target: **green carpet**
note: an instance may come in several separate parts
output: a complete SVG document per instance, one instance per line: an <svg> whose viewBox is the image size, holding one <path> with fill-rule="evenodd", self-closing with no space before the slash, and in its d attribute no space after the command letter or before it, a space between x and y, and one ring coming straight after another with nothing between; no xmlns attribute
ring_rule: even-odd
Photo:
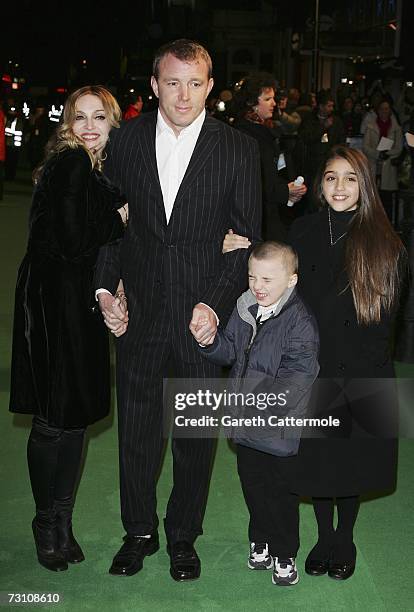
<svg viewBox="0 0 414 612"><path fill-rule="evenodd" d="M90 429L83 475L79 489L74 520L75 531L85 553L86 561L59 574L47 571L37 564L31 530L31 521L34 511L27 472L25 454L30 418L12 415L7 412L13 296L17 266L25 247L30 188L27 174L21 174L17 183L7 184L5 198L0 204L0 258L1 272L0 295L0 430L1 434L0 572L0 591L8 593L60 593L62 603L46 607L59 610L180 611L297 611L410 611L414 609L414 482L412 474L414 462L414 442L404 439L400 446L399 485L396 494L364 502L361 506L355 537L358 552L356 573L352 579L339 583L326 577L314 578L307 576L303 569L304 559L315 540L316 530L311 506L305 502L301 507L301 547L298 557L300 581L296 587L284 588L272 586L270 572L252 572L247 569L247 516L238 481L234 455L225 441L220 441L214 468L204 527L205 535L198 540L197 548L202 560L202 575L200 580L188 584L176 583L169 576L169 563L163 534L160 552L145 560L143 571L132 577L122 578L109 576L107 572L112 557L120 545L123 532L119 514L116 420L114 415ZM171 482L171 463L168 449L158 489L159 511L162 520ZM404 376L413 375L413 369L404 365ZM36 610L45 606L24 605L25 609Z"/></svg>

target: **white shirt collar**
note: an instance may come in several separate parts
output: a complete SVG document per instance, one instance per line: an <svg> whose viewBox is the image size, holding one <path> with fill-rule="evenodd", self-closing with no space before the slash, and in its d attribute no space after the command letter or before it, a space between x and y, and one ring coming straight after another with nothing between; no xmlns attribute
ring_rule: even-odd
<svg viewBox="0 0 414 612"><path fill-rule="evenodd" d="M181 138L186 135L196 130L200 131L206 116L206 112L204 108L199 116L189 125L181 130L179 134L178 138ZM176 137L175 133L172 129L166 122L158 108L157 118L156 131L156 137L160 136L163 132L168 131Z"/></svg>
<svg viewBox="0 0 414 612"><path fill-rule="evenodd" d="M261 316L263 320L269 318L273 313L276 309L279 303L280 303L281 297L278 301L271 305L265 307L259 305L257 315L257 317Z"/></svg>

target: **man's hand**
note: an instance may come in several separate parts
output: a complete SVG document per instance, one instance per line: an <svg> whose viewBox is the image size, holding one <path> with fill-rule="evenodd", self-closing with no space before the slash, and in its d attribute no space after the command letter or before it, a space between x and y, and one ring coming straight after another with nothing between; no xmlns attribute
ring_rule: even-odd
<svg viewBox="0 0 414 612"><path fill-rule="evenodd" d="M196 341L200 344L209 345L213 343L217 330L217 320L213 311L204 304L199 303L194 307L191 321L189 325L189 328Z"/></svg>
<svg viewBox="0 0 414 612"><path fill-rule="evenodd" d="M108 293L99 293L98 296L99 305L106 325L111 332L117 337L118 337L125 333L128 325L128 313L126 300L112 295Z"/></svg>

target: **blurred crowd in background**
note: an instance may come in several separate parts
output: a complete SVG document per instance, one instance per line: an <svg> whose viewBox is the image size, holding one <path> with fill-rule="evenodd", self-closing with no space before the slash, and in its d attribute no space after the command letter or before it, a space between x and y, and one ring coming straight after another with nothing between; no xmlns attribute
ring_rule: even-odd
<svg viewBox="0 0 414 612"><path fill-rule="evenodd" d="M269 151L275 166L274 170L280 182L289 185L299 176L303 176L306 193L295 199L279 198L279 214L285 227L297 216L314 211L312 180L320 163L328 149L335 144L346 143L365 152L376 175L382 201L390 219L396 228L406 214L399 201L399 192L414 189L414 83L404 82L397 100L385 89L380 81L374 82L365 97L359 97L358 93L349 83L341 83L336 90L323 90L316 93L301 91L297 88L281 89L272 75L265 73L254 73L207 99L206 111L211 115L249 133L249 122L266 128L266 147L261 149L262 164L264 150ZM0 103L0 197L2 197L4 180L14 181L19 163L33 170L41 161L45 146L59 120L63 105L49 104L46 99L39 99L30 103L8 98ZM120 101L123 111L123 118L128 121L156 107L156 97L143 92L132 91ZM263 98L265 92L267 96L266 112L260 111L259 98ZM259 145L264 144L259 133Z"/></svg>

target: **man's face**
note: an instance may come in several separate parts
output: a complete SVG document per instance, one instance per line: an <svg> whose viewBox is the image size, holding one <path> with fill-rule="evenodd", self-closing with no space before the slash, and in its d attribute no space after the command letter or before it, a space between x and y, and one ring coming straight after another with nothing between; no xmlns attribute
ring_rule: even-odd
<svg viewBox="0 0 414 612"><path fill-rule="evenodd" d="M208 67L206 62L202 59L190 62L181 61L171 54L167 54L160 62L158 80L152 75L151 82L152 88L159 101L159 109L163 118L177 136L183 128L187 127L198 117L205 107L205 101L213 86L213 79L208 77Z"/></svg>
<svg viewBox="0 0 414 612"><path fill-rule="evenodd" d="M258 304L265 307L276 303L287 289L297 284L297 274L292 274L287 268L282 258L278 255L262 260L257 260L253 257L249 258L248 271L249 287L256 299Z"/></svg>
<svg viewBox="0 0 414 612"><path fill-rule="evenodd" d="M325 104L321 104L321 109L324 115L326 116L330 116L333 114L334 108L334 102L330 100Z"/></svg>
<svg viewBox="0 0 414 612"><path fill-rule="evenodd" d="M273 115L274 109L276 107L275 96L275 92L273 88L264 88L258 98L256 109L257 114L262 120L271 119Z"/></svg>

